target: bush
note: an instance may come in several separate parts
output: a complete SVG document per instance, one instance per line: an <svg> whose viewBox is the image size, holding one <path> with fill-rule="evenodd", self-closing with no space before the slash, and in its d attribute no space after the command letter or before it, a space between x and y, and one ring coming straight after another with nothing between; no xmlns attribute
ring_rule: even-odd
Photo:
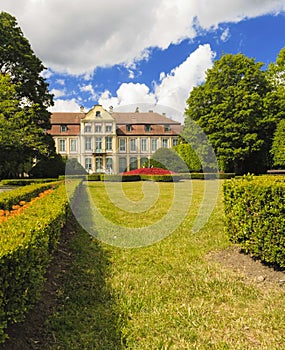
<svg viewBox="0 0 285 350"><path fill-rule="evenodd" d="M110 175L102 174L100 175L101 181L119 182L137 181L140 181L140 175L133 174L129 175Z"/></svg>
<svg viewBox="0 0 285 350"><path fill-rule="evenodd" d="M179 181L179 176L173 175L140 175L141 180L143 181L147 181L164 182L172 182Z"/></svg>
<svg viewBox="0 0 285 350"><path fill-rule="evenodd" d="M65 162L61 155L58 154L49 159L43 159L39 160L37 164L30 170L29 175L30 177L39 178L58 178L59 175L64 175L65 173Z"/></svg>
<svg viewBox="0 0 285 350"><path fill-rule="evenodd" d="M226 223L226 230L230 240L234 243L240 244L244 251L250 253L255 257L260 259L264 262L272 264L276 264L281 267L285 267L285 181L284 177L272 176L262 176L258 177L249 176L239 179L233 179L224 183L224 192Z"/></svg>
<svg viewBox="0 0 285 350"><path fill-rule="evenodd" d="M12 206L17 204L21 201L29 201L34 197L35 197L40 193L49 188L50 188L55 185L59 184L55 182L53 183L37 184L33 184L25 187L17 188L8 192L1 193L0 196L0 209L5 210L11 210Z"/></svg>
<svg viewBox="0 0 285 350"><path fill-rule="evenodd" d="M1 183L2 185L7 186L24 186L37 183L39 184L42 183L53 182L58 180L55 178L47 178L37 179L25 178L23 179L10 179L2 180Z"/></svg>
<svg viewBox="0 0 285 350"><path fill-rule="evenodd" d="M39 298L43 285L45 273L50 260L51 254L57 243L62 228L66 222L67 215L69 208L65 187L62 183L55 191L32 204L21 214L5 221L0 226L0 267L1 271L0 280L0 343L5 341L6 337L5 330L9 324L15 323L24 319L26 313ZM76 183L73 187L73 192L75 191Z"/></svg>

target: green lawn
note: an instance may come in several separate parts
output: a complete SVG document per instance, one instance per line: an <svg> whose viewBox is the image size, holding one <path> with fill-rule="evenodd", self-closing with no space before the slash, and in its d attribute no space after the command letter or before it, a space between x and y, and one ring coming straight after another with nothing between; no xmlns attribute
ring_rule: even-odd
<svg viewBox="0 0 285 350"><path fill-rule="evenodd" d="M253 285L245 284L241 276L204 257L211 250L223 249L229 245L223 226L223 207L221 190L214 210L208 222L199 232L193 233L191 229L203 196L205 181L194 180L192 188L192 202L186 217L173 233L152 245L139 248L121 248L103 243L92 237L80 228L71 243L72 265L65 274L64 281L58 292L58 308L48 322L48 331L51 335L49 349L96 349L100 350L131 349L144 350L159 349L285 349L285 305L284 290L272 289L268 290L258 289ZM91 195L102 214L119 225L127 225L131 228L149 225L160 220L171 206L171 201L174 195L172 183L162 183L158 185L159 195L153 206L144 213L131 213L115 207L107 196L104 183L96 182L89 185ZM116 194L118 186L122 186L124 195L138 205L144 198L142 183L112 184L111 192ZM82 210L89 210L82 204Z"/></svg>

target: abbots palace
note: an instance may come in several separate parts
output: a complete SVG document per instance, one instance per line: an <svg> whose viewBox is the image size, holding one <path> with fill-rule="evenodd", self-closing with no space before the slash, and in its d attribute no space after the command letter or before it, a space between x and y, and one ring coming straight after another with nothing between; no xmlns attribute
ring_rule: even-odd
<svg viewBox="0 0 285 350"><path fill-rule="evenodd" d="M112 106L108 111L100 105L95 105L92 109L85 113L82 107L78 113L74 112L56 112L51 115L51 121L52 127L49 133L53 136L57 152L64 157L74 158L90 173L101 173L116 174L142 167L146 160L150 158L154 152L160 148L170 148L178 144L179 135L181 132L181 123L173 120L164 114L160 114L152 111L142 112L137 108L134 112L114 112Z"/></svg>

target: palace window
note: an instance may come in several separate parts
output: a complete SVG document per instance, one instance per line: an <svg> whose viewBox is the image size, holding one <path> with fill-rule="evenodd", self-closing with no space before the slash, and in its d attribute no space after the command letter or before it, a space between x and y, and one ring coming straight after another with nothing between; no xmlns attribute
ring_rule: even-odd
<svg viewBox="0 0 285 350"><path fill-rule="evenodd" d="M164 127L164 131L166 132L170 132L170 125L168 124L167 123Z"/></svg>
<svg viewBox="0 0 285 350"><path fill-rule="evenodd" d="M86 133L90 133L91 131L91 123L85 123L84 126L84 132Z"/></svg>
<svg viewBox="0 0 285 350"><path fill-rule="evenodd" d="M168 139L164 138L163 140L162 138L162 147L164 148L168 148Z"/></svg>
<svg viewBox="0 0 285 350"><path fill-rule="evenodd" d="M151 140L151 151L154 152L158 149L158 139L154 138L152 139Z"/></svg>
<svg viewBox="0 0 285 350"><path fill-rule="evenodd" d="M61 132L66 132L67 130L67 125L62 125L60 126Z"/></svg>
<svg viewBox="0 0 285 350"><path fill-rule="evenodd" d="M59 148L59 152L66 152L66 140L64 139L59 139L58 144Z"/></svg>
<svg viewBox="0 0 285 350"><path fill-rule="evenodd" d="M70 139L70 152L77 152L77 140L75 139Z"/></svg>
<svg viewBox="0 0 285 350"><path fill-rule="evenodd" d="M122 152L126 152L126 139L119 139L119 151Z"/></svg>
<svg viewBox="0 0 285 350"><path fill-rule="evenodd" d="M112 124L110 123L106 123L105 129L106 131L106 133L111 132L112 132Z"/></svg>
<svg viewBox="0 0 285 350"><path fill-rule="evenodd" d="M89 158L85 158L85 169L88 171L92 170L92 158L88 157Z"/></svg>
<svg viewBox="0 0 285 350"><path fill-rule="evenodd" d="M130 152L136 152L137 150L137 140L135 139L131 139L130 142Z"/></svg>
<svg viewBox="0 0 285 350"><path fill-rule="evenodd" d="M95 133L101 133L102 131L102 124L98 123L95 123Z"/></svg>
<svg viewBox="0 0 285 350"><path fill-rule="evenodd" d="M144 138L142 139L141 140L141 151L143 152L147 152L148 149L147 144L147 140L148 139Z"/></svg>
<svg viewBox="0 0 285 350"><path fill-rule="evenodd" d="M109 137L109 136L105 138L105 145L106 151L111 151L112 149L112 137Z"/></svg>
<svg viewBox="0 0 285 350"><path fill-rule="evenodd" d="M91 151L92 149L92 142L91 137L86 137L85 140L85 151Z"/></svg>
<svg viewBox="0 0 285 350"><path fill-rule="evenodd" d="M131 132L132 130L132 125L131 124L127 124L126 126L126 130L127 132Z"/></svg>

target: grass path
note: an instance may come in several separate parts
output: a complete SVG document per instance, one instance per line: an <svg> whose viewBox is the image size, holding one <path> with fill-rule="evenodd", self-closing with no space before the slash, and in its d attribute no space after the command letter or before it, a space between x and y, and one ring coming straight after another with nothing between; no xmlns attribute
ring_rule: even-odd
<svg viewBox="0 0 285 350"><path fill-rule="evenodd" d="M229 244L223 229L223 209L221 192L216 207L206 226L196 234L192 233L190 228L202 197L203 181L194 181L194 200L186 218L173 234L161 241L148 247L128 249L117 248L100 242L79 228L70 245L70 250L73 257L71 267L65 272L62 285L57 291L57 309L47 322L47 331L50 336L48 349L96 349L100 350L133 349L141 350L192 349L285 349L285 297L284 289L262 290L245 283L242 276L206 259L205 255L212 250L226 248ZM92 186L92 195L97 204L106 212L126 220L125 216L115 214L104 196L103 185L97 183ZM140 190L135 183L124 184L125 194L133 199L141 198ZM164 184L164 193L171 193L170 184ZM166 196L162 201L168 201Z"/></svg>

